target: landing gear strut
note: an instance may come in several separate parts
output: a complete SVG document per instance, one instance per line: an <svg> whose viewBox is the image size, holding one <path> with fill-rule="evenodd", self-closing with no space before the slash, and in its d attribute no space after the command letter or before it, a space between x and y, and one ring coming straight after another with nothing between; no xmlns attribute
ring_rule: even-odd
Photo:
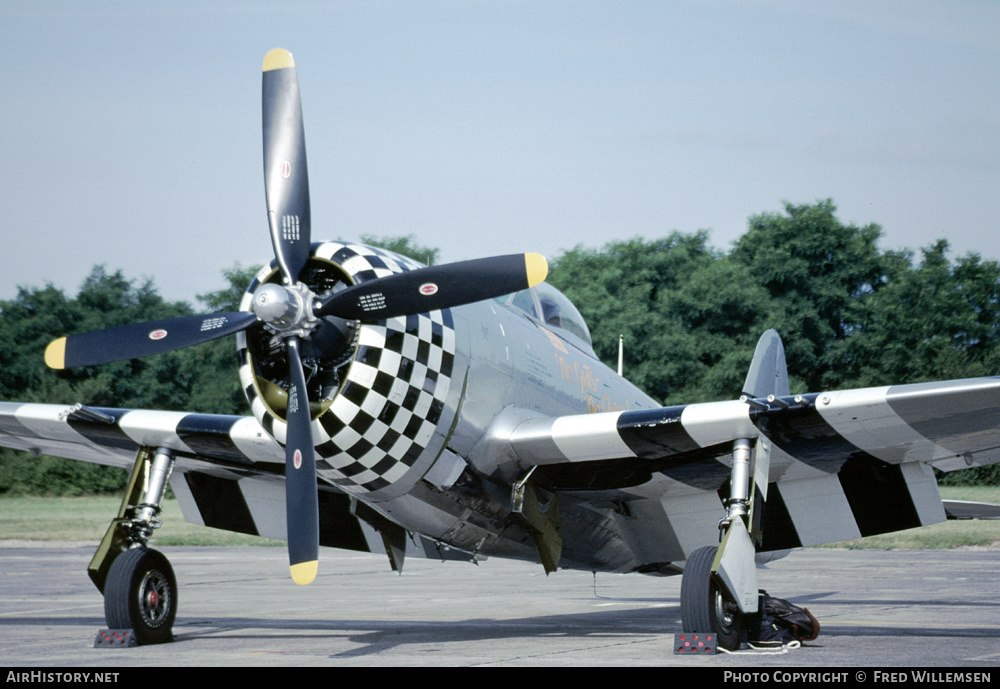
<svg viewBox="0 0 1000 689"><path fill-rule="evenodd" d="M720 523L720 545L700 548L691 553L684 568L681 590L682 623L684 632L710 632L716 634L719 647L731 650L739 648L741 634L758 611L758 592L755 565L755 547L760 544L758 526L762 505L761 486L766 487L768 453L762 440L754 450L748 438L734 441L730 499L726 500L727 513Z"/></svg>
<svg viewBox="0 0 1000 689"><path fill-rule="evenodd" d="M698 549L691 553L684 569L681 588L682 623L684 632L708 632L716 634L719 646L731 650L739 648L741 633L749 627L759 613L759 594L755 564L755 553L763 545L763 514L766 501L770 459L770 442L764 434L755 437L738 438L733 441L729 499L725 500L726 514L719 524L721 544ZM759 414L769 413L774 408L787 409L790 403L784 399L789 395L787 369L783 347L776 332L769 330L759 340L740 398Z"/></svg>
<svg viewBox="0 0 1000 689"><path fill-rule="evenodd" d="M118 515L112 522L88 568L88 574L104 596L106 621L110 629L131 629L140 645L166 642L172 640L172 627L176 614L178 597L176 579L170 563L162 553L145 547L153 531L161 525L158 515L174 460L173 452L169 449L144 447L139 450Z"/></svg>

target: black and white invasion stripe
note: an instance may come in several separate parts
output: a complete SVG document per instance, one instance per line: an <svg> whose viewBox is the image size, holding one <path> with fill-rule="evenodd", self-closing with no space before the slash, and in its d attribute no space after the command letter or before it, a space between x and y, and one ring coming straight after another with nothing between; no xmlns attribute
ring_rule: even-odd
<svg viewBox="0 0 1000 689"><path fill-rule="evenodd" d="M78 406L0 402L0 445L40 453L123 467L130 466L141 446L170 448L178 454L178 460L190 468L197 466L192 460L217 466L253 470L268 474L283 462L283 448L251 417L163 411L98 408L91 410L108 419L86 418Z"/></svg>
<svg viewBox="0 0 1000 689"><path fill-rule="evenodd" d="M801 462L834 474L846 460L860 451L892 464L915 461L928 462L945 471L999 461L1000 452L1000 377L936 383L893 386L804 395L804 405L790 397L782 399L790 408L773 405L770 411L760 411L740 401L713 402L648 410L613 412L524 420L512 433L509 441L515 453L525 461L536 465L618 458L660 458L730 442L741 437L755 438L759 431L770 437L777 447Z"/></svg>

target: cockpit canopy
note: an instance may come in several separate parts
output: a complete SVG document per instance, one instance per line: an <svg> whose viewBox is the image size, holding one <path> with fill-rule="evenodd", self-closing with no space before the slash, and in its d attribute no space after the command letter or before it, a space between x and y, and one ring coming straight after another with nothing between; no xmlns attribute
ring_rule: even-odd
<svg viewBox="0 0 1000 689"><path fill-rule="evenodd" d="M563 294L547 283L543 282L532 288L497 298L498 302L526 313L531 318L539 321L554 333L586 352L593 354L591 336L583 318L577 309Z"/></svg>

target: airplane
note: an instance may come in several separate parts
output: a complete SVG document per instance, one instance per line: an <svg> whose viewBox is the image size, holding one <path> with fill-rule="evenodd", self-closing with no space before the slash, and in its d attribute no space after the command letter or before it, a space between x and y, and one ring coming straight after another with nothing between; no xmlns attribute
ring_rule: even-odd
<svg viewBox="0 0 1000 689"><path fill-rule="evenodd" d="M177 582L167 556L148 546L169 483L188 522L287 541L291 578L306 585L318 574L319 546L385 554L393 570L401 570L406 556L477 563L493 556L539 563L548 575L561 569L680 576L683 631L715 633L724 648L737 649L760 609L756 565L797 548L932 524L963 508L965 516L989 516L989 506L942 501L933 469L945 472L1000 461L1000 377L791 395L782 341L774 330L762 334L743 388L731 400L664 407L598 360L584 319L566 297L546 282L547 264L538 254L516 254L428 267L383 249L341 241L313 242L301 104L295 63L288 50L274 49L263 62L263 141L267 216L275 259L252 279L238 311L174 318L61 337L47 346L45 362L56 370L152 355L235 334L250 416L0 402L0 446L131 469L123 501L87 570L103 597L108 627L133 630L140 644L169 642L177 610Z"/></svg>

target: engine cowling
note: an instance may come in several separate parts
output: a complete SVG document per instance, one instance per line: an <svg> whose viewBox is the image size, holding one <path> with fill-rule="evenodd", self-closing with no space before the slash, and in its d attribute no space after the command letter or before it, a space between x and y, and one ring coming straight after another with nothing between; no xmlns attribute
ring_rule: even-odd
<svg viewBox="0 0 1000 689"><path fill-rule="evenodd" d="M451 311L447 309L366 324L329 317L321 318L302 354L310 394L313 442L316 449L318 475L346 492L372 499L385 499L405 493L431 465L445 443L443 433L434 433L440 425L450 425L448 404L455 364L455 331ZM280 443L285 443L288 396L287 367L279 334L261 322L238 335L241 382L252 411L262 427ZM338 242L314 243L308 264L299 276L319 298L354 284L422 267L416 262L383 249ZM259 285L282 281L276 263L260 271L248 287L240 308L248 312Z"/></svg>

